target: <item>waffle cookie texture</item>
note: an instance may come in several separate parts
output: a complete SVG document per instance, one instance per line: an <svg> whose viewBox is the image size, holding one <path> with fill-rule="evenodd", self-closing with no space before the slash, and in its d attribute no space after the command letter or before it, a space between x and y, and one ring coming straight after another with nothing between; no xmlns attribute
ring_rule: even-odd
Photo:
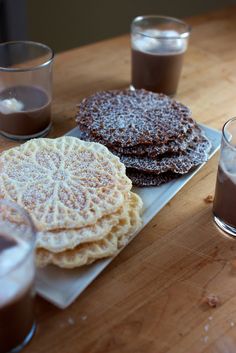
<svg viewBox="0 0 236 353"><path fill-rule="evenodd" d="M38 266L44 266L51 263L66 268L72 268L88 264L98 259L115 255L121 246L128 239L137 231L141 224L141 214L142 202L138 195L131 192L132 183L126 175L126 169L123 163L104 146L94 142L86 142L74 137L65 136L57 139L44 138L31 140L19 146L3 152L0 157L0 198L4 198L15 202L28 211L37 229L36 250L36 257Z"/></svg>
<svg viewBox="0 0 236 353"><path fill-rule="evenodd" d="M113 154L117 155L127 168L127 174L135 186L156 186L169 181L189 172L193 168L202 163L207 161L211 146L210 142L204 135L201 129L192 117L190 109L181 103L174 100L163 94L158 94L141 89L133 90L124 90L102 91L84 99L78 106L76 121L80 130L81 140L98 142L108 147Z"/></svg>
<svg viewBox="0 0 236 353"><path fill-rule="evenodd" d="M142 205L141 199L135 193L130 193L130 195L127 206L127 212L120 219L118 223L112 227L111 231L98 240L80 244L71 249L69 249L55 253L44 248L37 248L37 262L38 266L44 266L50 264L54 264L63 268L73 268L87 264L90 264L96 260L107 257L116 255L119 251L121 247L125 246L140 227L142 222L140 216Z"/></svg>

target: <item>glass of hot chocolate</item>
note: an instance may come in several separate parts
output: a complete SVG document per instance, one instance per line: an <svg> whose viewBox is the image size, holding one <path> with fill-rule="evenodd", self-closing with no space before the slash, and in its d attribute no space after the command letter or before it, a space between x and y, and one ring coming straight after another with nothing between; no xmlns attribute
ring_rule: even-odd
<svg viewBox="0 0 236 353"><path fill-rule="evenodd" d="M25 140L45 135L49 132L51 125L51 111L52 89L52 66L54 54L52 50L46 45L29 41L17 41L13 42L0 43L0 132L6 137L19 140Z"/></svg>
<svg viewBox="0 0 236 353"><path fill-rule="evenodd" d="M35 230L32 222L28 214L14 203L4 200L0 200L0 353L17 352L27 344L32 337L36 327L33 307L34 301L34 285L35 269L34 254Z"/></svg>
<svg viewBox="0 0 236 353"><path fill-rule="evenodd" d="M181 20L169 17L151 15L149 16L140 16L135 18L131 25L131 35L132 65L131 69L132 73L131 84L131 88L143 88L154 92L163 93L172 96L176 93L182 68L184 54L187 49L191 27Z"/></svg>
<svg viewBox="0 0 236 353"><path fill-rule="evenodd" d="M219 163L217 177L214 201L213 206L213 217L215 222L220 229L231 235L236 236L236 118L233 118L227 121L223 127L222 134L221 150Z"/></svg>

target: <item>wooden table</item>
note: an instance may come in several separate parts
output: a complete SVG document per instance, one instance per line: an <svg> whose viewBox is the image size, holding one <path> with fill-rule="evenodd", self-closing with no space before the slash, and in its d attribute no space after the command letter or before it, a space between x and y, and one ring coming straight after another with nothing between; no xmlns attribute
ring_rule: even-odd
<svg viewBox="0 0 236 353"><path fill-rule="evenodd" d="M214 193L218 155L209 162L145 228L139 235L80 297L73 305L63 312L41 299L37 299L38 328L35 337L24 352L45 353L99 353L161 353L236 352L236 255L236 240L226 237L217 230L212 221L211 212L212 204L204 201L207 196ZM236 115L236 6L227 10L189 19L193 27L190 46L187 55L177 98L190 107L197 120L219 129L228 118ZM84 97L98 90L128 87L130 78L130 52L128 35L62 53L56 57L54 75L54 128L50 135L53 137L61 135L75 126L74 117L76 110L75 105ZM210 308L205 302L205 297L211 294L217 295L221 303L215 308ZM12 146L11 142L1 139L2 149Z"/></svg>

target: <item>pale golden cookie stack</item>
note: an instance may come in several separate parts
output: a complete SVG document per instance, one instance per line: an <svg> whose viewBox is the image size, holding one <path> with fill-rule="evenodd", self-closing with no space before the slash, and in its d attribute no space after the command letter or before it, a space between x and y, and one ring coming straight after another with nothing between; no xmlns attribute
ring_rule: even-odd
<svg viewBox="0 0 236 353"><path fill-rule="evenodd" d="M125 173L125 167L120 160L99 143L85 142L73 137L66 136L55 139L48 139L44 138L31 140L22 145L3 152L0 157L0 197L15 201L29 212L38 230L36 244L37 265L44 266L51 263L64 268L72 268L91 263L98 259L114 255L125 245L141 226L141 216L142 202L139 196L131 192L132 183Z"/></svg>

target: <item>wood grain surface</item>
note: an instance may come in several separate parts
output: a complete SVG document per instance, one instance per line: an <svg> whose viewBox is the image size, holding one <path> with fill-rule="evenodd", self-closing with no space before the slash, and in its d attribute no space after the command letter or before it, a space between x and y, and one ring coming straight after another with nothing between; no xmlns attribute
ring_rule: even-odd
<svg viewBox="0 0 236 353"><path fill-rule="evenodd" d="M218 230L213 223L211 214L212 204L204 201L207 196L214 194L218 158L217 154L145 228L139 235L89 287L70 308L62 311L40 298L36 300L38 327L35 337L24 351L28 353L124 353L189 353L236 352L236 240L227 237ZM189 19L193 27L189 49L187 53L177 98L192 109L194 117L199 121L219 129L228 118L236 115L236 6L225 10ZM76 104L84 97L98 90L128 87L130 80L130 59L129 36L124 36L59 54L55 59L54 74L54 92L53 115L54 125L50 137L60 136L75 126L74 118L76 110ZM212 308L205 302L208 295L216 295L219 300L217 307ZM7 148L15 144L1 138L1 149Z"/></svg>

